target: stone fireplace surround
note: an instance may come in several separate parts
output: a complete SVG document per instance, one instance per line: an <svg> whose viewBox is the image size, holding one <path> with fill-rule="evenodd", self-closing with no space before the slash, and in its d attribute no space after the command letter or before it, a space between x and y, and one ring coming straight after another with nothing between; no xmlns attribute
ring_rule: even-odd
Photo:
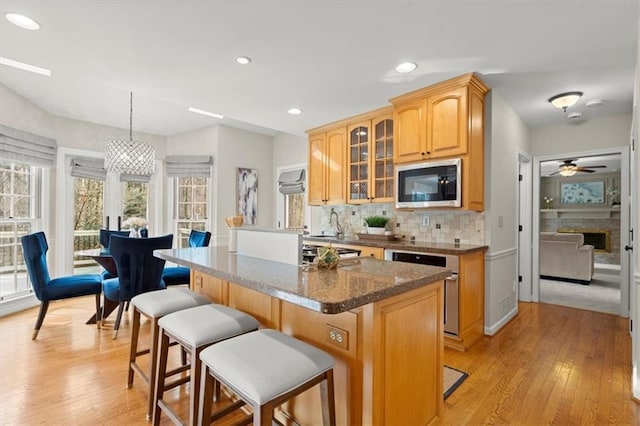
<svg viewBox="0 0 640 426"><path fill-rule="evenodd" d="M587 231L600 230L609 232L609 252L598 250L594 252L594 263L620 265L620 218L598 219L558 218L541 218L540 232L562 232L565 230L578 231L582 230ZM588 244L586 239L584 244Z"/></svg>

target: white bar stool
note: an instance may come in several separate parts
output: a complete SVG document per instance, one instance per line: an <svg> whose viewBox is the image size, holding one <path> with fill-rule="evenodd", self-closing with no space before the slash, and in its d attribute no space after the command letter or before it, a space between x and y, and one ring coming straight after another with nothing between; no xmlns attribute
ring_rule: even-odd
<svg viewBox="0 0 640 426"><path fill-rule="evenodd" d="M235 309L220 304L210 304L176 312L165 316L159 320L159 338L157 382L154 394L153 419L153 425L159 425L162 411L176 424L185 424L164 399L164 392L185 383L190 382L190 392L189 417L188 424L195 425L197 420L201 377L201 362L199 356L202 350L216 343L239 335L257 330L259 326L258 321L251 316ZM167 360L170 341L175 341L186 351L190 354L191 363L189 377L178 379L168 385L165 380L175 372L167 372Z"/></svg>
<svg viewBox="0 0 640 426"><path fill-rule="evenodd" d="M147 420L151 419L153 408L153 392L155 388L156 379L158 334L158 320L168 314L190 308L211 303L208 299L186 288L174 288L163 290L158 290L145 293L136 296L131 299L131 305L134 309L133 314L130 351L127 388L131 388L134 380L134 372L138 373L149 386L149 393L147 413ZM147 317L151 322L150 348L138 350L140 323L140 315ZM137 362L137 357L150 353L150 368L147 375Z"/></svg>
<svg viewBox="0 0 640 426"><path fill-rule="evenodd" d="M202 386L198 424L207 425L246 403L253 407L253 425L272 426L274 409L291 398L319 384L322 398L322 414L324 426L335 425L335 408L333 378L334 359L326 353L304 342L275 330L264 329L233 338L208 347L199 354L203 365L202 376ZM226 386L242 400L211 415L213 395L217 382Z"/></svg>

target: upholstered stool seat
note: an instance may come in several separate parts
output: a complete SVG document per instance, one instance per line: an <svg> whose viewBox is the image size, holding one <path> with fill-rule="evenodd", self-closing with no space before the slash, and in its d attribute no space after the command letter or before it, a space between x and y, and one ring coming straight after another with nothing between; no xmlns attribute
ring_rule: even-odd
<svg viewBox="0 0 640 426"><path fill-rule="evenodd" d="M134 308L133 313L129 367L127 387L132 388L134 377L134 372L138 373L149 386L149 394L147 414L147 419L151 418L153 407L153 396L156 380L157 353L158 339L158 322L163 316L179 311L211 303L208 299L186 288L174 288L172 289L158 290L137 295L131 299L131 304ZM151 336L150 349L138 350L138 342L140 326L140 315L143 315L151 320ZM147 375L137 363L137 357L149 353L150 355L150 368Z"/></svg>
<svg viewBox="0 0 640 426"><path fill-rule="evenodd" d="M191 355L191 362L189 379L190 383L190 397L189 424L195 424L197 419L201 376L201 363L199 355L202 350L215 343L258 329L259 323L251 316L242 312L226 306L217 304L209 304L171 313L158 320L159 330L158 373L153 414L153 423L157 426L160 422L160 415L163 410L175 423L182 423L176 414L163 399L165 391L188 381L180 379L170 384L166 384L166 379L182 369L167 372L167 359L170 340L176 341L185 350Z"/></svg>
<svg viewBox="0 0 640 426"><path fill-rule="evenodd" d="M246 403L253 407L253 425L271 425L274 409L292 397L318 384L321 385L323 424L335 425L335 407L333 385L333 373L334 359L326 353L306 343L277 331L265 329L236 337L209 347L201 352L200 357L204 367L199 418L199 424L209 424L211 420L215 421L229 412L229 408L224 408L211 416L212 396L216 380L227 387Z"/></svg>

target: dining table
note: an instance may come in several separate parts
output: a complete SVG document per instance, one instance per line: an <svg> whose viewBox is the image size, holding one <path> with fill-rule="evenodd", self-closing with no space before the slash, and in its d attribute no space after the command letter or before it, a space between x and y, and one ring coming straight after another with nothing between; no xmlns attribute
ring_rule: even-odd
<svg viewBox="0 0 640 426"><path fill-rule="evenodd" d="M91 258L93 259L108 272L114 277L118 277L117 267L114 258L108 250L101 248L89 249L74 252L75 256ZM102 318L105 318L118 307L118 301L113 301L103 296ZM96 314L93 314L91 318L85 324L96 324Z"/></svg>

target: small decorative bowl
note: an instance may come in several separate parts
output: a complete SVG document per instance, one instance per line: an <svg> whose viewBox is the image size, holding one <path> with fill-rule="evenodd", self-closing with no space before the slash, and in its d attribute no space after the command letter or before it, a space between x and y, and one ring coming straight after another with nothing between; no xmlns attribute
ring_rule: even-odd
<svg viewBox="0 0 640 426"><path fill-rule="evenodd" d="M330 246L325 247L319 247L317 253L317 264L318 268L331 269L335 269L339 263L340 259L336 249Z"/></svg>

